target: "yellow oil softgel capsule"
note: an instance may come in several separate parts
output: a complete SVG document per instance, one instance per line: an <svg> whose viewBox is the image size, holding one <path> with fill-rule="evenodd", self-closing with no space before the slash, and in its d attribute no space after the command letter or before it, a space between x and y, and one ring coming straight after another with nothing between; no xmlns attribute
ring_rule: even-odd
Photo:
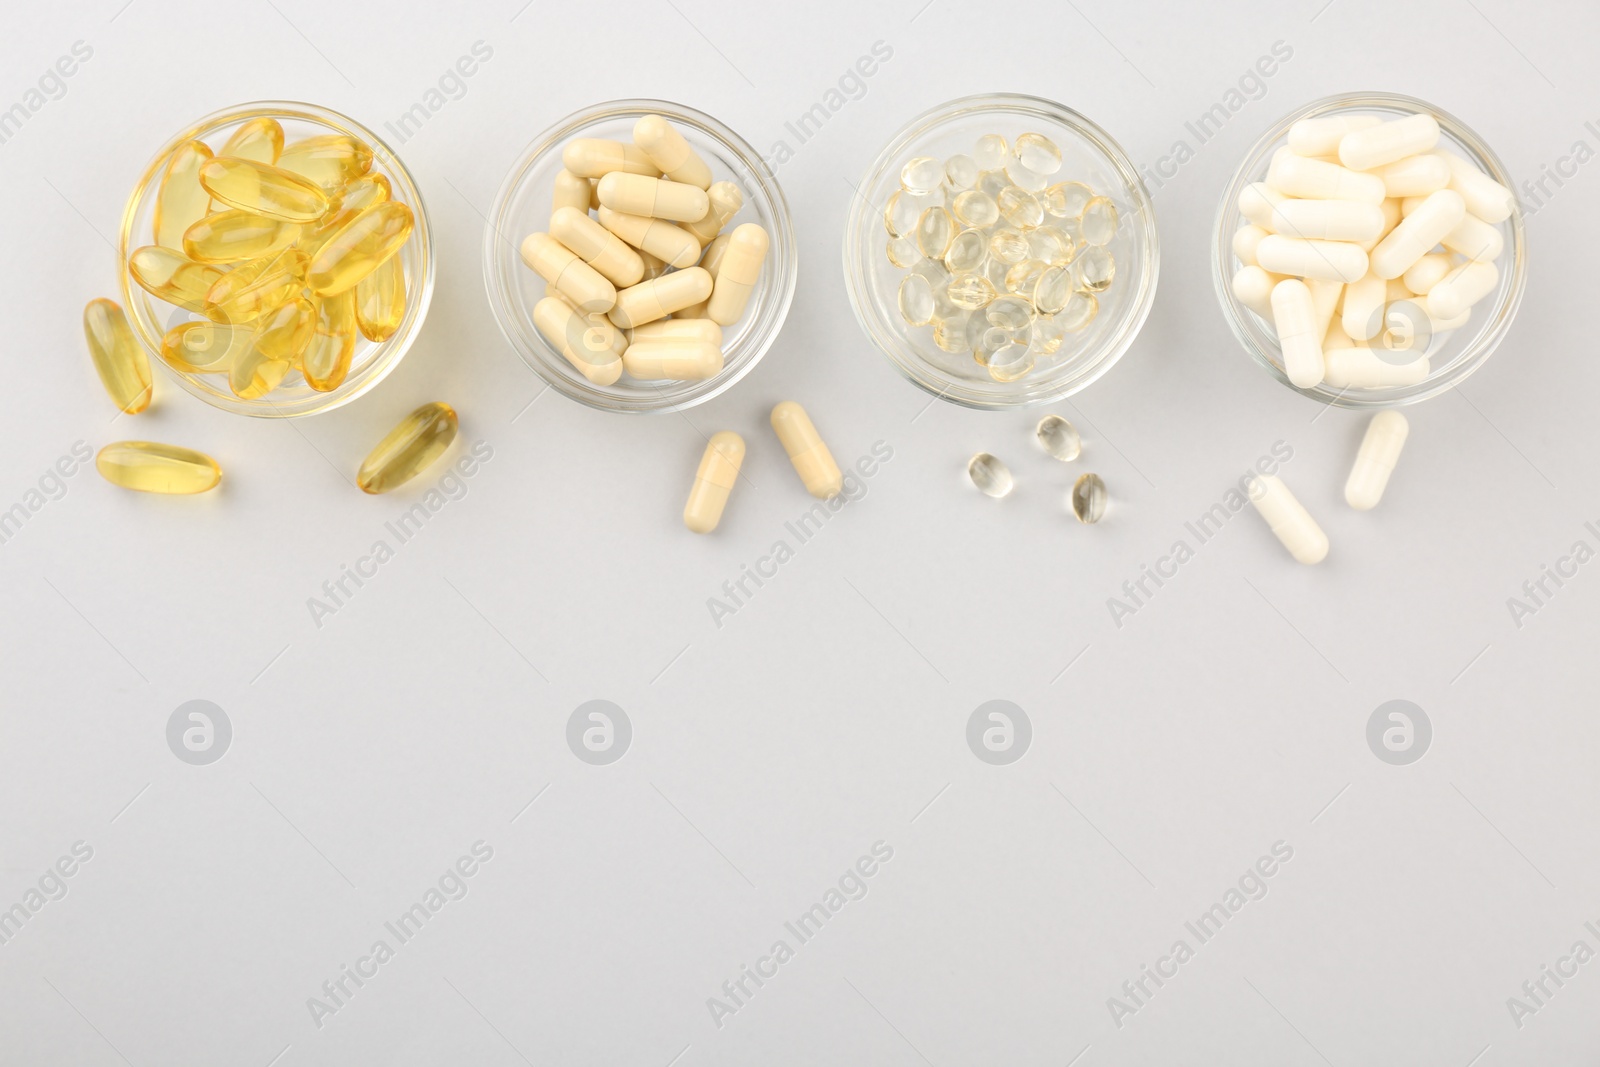
<svg viewBox="0 0 1600 1067"><path fill-rule="evenodd" d="M179 324L167 332L162 341L161 356L168 365L188 373L226 372L251 343L253 332L249 327L238 327L206 321L192 321Z"/></svg>
<svg viewBox="0 0 1600 1067"><path fill-rule="evenodd" d="M665 220L649 218L616 211L602 205L598 210L598 218L602 226L630 245L676 268L693 266L701 257L701 245L691 233Z"/></svg>
<svg viewBox="0 0 1600 1067"><path fill-rule="evenodd" d="M229 209L206 216L188 228L183 235L182 249L190 258L202 263L231 263L252 260L275 254L297 242L302 230L302 225L236 209Z"/></svg>
<svg viewBox="0 0 1600 1067"><path fill-rule="evenodd" d="M696 186L703 190L708 189L712 182L712 173L708 165L697 155L684 137L661 116L649 115L639 119L634 126L633 135L635 144L644 151L652 163L672 181Z"/></svg>
<svg viewBox="0 0 1600 1067"><path fill-rule="evenodd" d="M89 350L98 375L111 398L124 413L136 414L148 408L152 397L152 381L147 355L134 336L125 314L120 306L108 299L95 299L86 305L83 317L84 330Z"/></svg>
<svg viewBox="0 0 1600 1067"><path fill-rule="evenodd" d="M290 144L283 149L277 162L279 168L302 176L330 193L367 172L373 163L373 150L364 143L345 135L331 134L310 137Z"/></svg>
<svg viewBox="0 0 1600 1067"><path fill-rule="evenodd" d="M739 434L729 431L720 431L711 437L703 454L683 514L684 523L689 530L703 534L711 533L718 525L739 472L746 450L745 442Z"/></svg>
<svg viewBox="0 0 1600 1067"><path fill-rule="evenodd" d="M557 297L545 297L535 305L533 316L534 325L542 336L590 382L603 386L614 384L621 376L623 368L622 355L628 344L613 324L601 314L588 318Z"/></svg>
<svg viewBox="0 0 1600 1067"><path fill-rule="evenodd" d="M291 368L291 364L286 360L271 359L260 347L258 343L250 343L228 369L230 389L241 399L257 399L265 395L280 384Z"/></svg>
<svg viewBox="0 0 1600 1067"><path fill-rule="evenodd" d="M648 323L705 300L712 295L713 282L709 273L701 267L689 267L619 291L609 316L616 325L626 329Z"/></svg>
<svg viewBox="0 0 1600 1067"><path fill-rule="evenodd" d="M707 308L707 316L724 327L736 322L742 317L759 275L770 244L766 230L756 223L746 223L733 230L719 265L714 289Z"/></svg>
<svg viewBox="0 0 1600 1067"><path fill-rule="evenodd" d="M579 310L590 313L610 311L616 302L617 292L612 283L549 234L533 233L524 238L519 252L525 264L544 278L550 288L568 298Z"/></svg>
<svg viewBox="0 0 1600 1067"><path fill-rule="evenodd" d="M123 441L104 446L95 457L97 470L106 481L123 488L143 492L165 494L196 494L211 490L221 481L221 469L212 458L202 453L178 446L142 441Z"/></svg>
<svg viewBox="0 0 1600 1067"><path fill-rule="evenodd" d="M276 165L284 146L284 131L278 121L270 117L260 117L242 123L229 137L217 155L226 157L241 158L268 165Z"/></svg>
<svg viewBox="0 0 1600 1067"><path fill-rule="evenodd" d="M187 257L164 246L152 245L136 249L129 257L129 272L134 281L153 296L198 314L207 314L206 293L226 275L216 267L195 262Z"/></svg>
<svg viewBox="0 0 1600 1067"><path fill-rule="evenodd" d="M199 168L199 182L210 195L227 206L291 222L312 222L322 217L329 208L328 198L321 187L302 176L285 169L244 159L219 157L208 160Z"/></svg>
<svg viewBox="0 0 1600 1067"><path fill-rule="evenodd" d="M378 204L392 199L392 189L387 178L380 174L366 174L348 184L331 198L328 212L313 225L307 227L300 243L302 249L313 256L328 239L341 230L363 212Z"/></svg>
<svg viewBox="0 0 1600 1067"><path fill-rule="evenodd" d="M301 358L301 369L307 383L312 389L324 392L333 390L343 383L350 369L358 329L354 305L354 291L348 291L319 300L315 330Z"/></svg>
<svg viewBox="0 0 1600 1067"><path fill-rule="evenodd" d="M408 205L395 201L385 201L366 210L330 238L318 249L306 275L307 284L316 293L324 296L337 294L352 288L398 251L411 234L414 224L414 215Z"/></svg>
<svg viewBox="0 0 1600 1067"><path fill-rule="evenodd" d="M807 490L817 498L828 499L838 495L843 489L842 473L803 407L793 401L784 401L775 406L770 419L773 428Z"/></svg>
<svg viewBox="0 0 1600 1067"><path fill-rule="evenodd" d="M435 402L418 407L385 436L361 464L357 479L358 488L369 494L386 493L406 483L438 459L447 449L457 435L458 421L456 413L447 403Z"/></svg>
<svg viewBox="0 0 1600 1067"><path fill-rule="evenodd" d="M201 186L199 175L201 167L212 158L212 152L205 143L190 140L177 147L168 163L157 191L153 214L153 225L156 244L177 251L183 250L182 238L187 228L209 212L211 199L210 193Z"/></svg>
<svg viewBox="0 0 1600 1067"><path fill-rule="evenodd" d="M564 207L552 213L549 234L618 287L628 287L641 282L644 272L644 262L635 250L591 218L587 212L570 207Z"/></svg>
<svg viewBox="0 0 1600 1067"><path fill-rule="evenodd" d="M214 322L239 324L252 322L293 298L304 286L307 274L307 256L297 248L289 248L275 256L267 257L245 264L222 276L206 293L206 314Z"/></svg>
<svg viewBox="0 0 1600 1067"><path fill-rule="evenodd" d="M406 309L406 293L403 263L399 255L391 255L370 274L359 282L355 289L355 307L359 332L374 343L386 340L399 328Z"/></svg>
<svg viewBox="0 0 1600 1067"><path fill-rule="evenodd" d="M267 359L295 365L300 362L314 334L318 315L317 306L310 299L300 297L282 305L259 320L255 327L253 338L254 345ZM239 333L249 336L250 330L240 330Z"/></svg>
<svg viewBox="0 0 1600 1067"><path fill-rule="evenodd" d="M631 377L643 381L670 380L704 380L714 377L723 370L724 360L720 349L716 344L689 338L640 339L630 344L622 355L623 366Z"/></svg>
<svg viewBox="0 0 1600 1067"><path fill-rule="evenodd" d="M563 166L569 172L579 177L598 178L610 173L619 172L656 177L661 173L642 149L634 145L611 140L597 139L575 139L565 146L562 153Z"/></svg>

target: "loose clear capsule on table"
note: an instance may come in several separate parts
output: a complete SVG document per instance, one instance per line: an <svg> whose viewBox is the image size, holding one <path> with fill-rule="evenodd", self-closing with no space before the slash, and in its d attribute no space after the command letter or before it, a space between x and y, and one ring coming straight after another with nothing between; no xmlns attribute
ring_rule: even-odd
<svg viewBox="0 0 1600 1067"><path fill-rule="evenodd" d="M971 458L967 466L967 473L973 485L986 495L995 498L1002 498L1009 494L1014 487L1014 479L1007 466L992 454L980 452Z"/></svg>
<svg viewBox="0 0 1600 1067"><path fill-rule="evenodd" d="M1108 496L1105 484L1098 474L1086 473L1078 478L1073 487L1070 497L1071 508L1078 521L1085 524L1094 524L1102 519L1107 508Z"/></svg>
<svg viewBox="0 0 1600 1067"><path fill-rule="evenodd" d="M1079 458L1081 451L1081 440L1079 434L1070 422L1058 415L1049 414L1041 418L1035 429L1035 440L1046 453L1063 462L1072 462Z"/></svg>

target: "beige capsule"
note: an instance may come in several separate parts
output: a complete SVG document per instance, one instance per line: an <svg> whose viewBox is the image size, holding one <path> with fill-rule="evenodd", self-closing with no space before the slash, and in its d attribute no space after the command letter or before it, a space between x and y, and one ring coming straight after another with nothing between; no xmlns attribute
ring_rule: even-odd
<svg viewBox="0 0 1600 1067"><path fill-rule="evenodd" d="M549 285L570 297L580 310L587 312L607 312L615 305L618 290L606 278L549 234L533 232L523 240L520 251L524 262L543 277Z"/></svg>
<svg viewBox="0 0 1600 1067"><path fill-rule="evenodd" d="M710 209L702 219L686 223L682 226L703 244L709 244L716 238L726 224L742 209L744 201L743 194L737 185L729 181L721 181L711 185L707 191Z"/></svg>
<svg viewBox="0 0 1600 1067"><path fill-rule="evenodd" d="M580 177L599 178L614 171L655 177L661 173L643 150L635 145L604 139L580 138L567 143L562 152L563 167L569 172Z"/></svg>
<svg viewBox="0 0 1600 1067"><path fill-rule="evenodd" d="M723 369L724 361L720 347L700 340L668 338L636 341L628 346L622 357L624 366L630 376L640 380L703 380L713 377Z"/></svg>
<svg viewBox="0 0 1600 1067"><path fill-rule="evenodd" d="M720 347L723 337L723 330L714 321L701 317L676 317L647 323L630 331L629 338L630 343L648 340L677 339L703 341Z"/></svg>
<svg viewBox="0 0 1600 1067"><path fill-rule="evenodd" d="M635 250L591 218L587 212L564 206L552 214L549 233L565 247L577 255L617 287L624 288L642 281L645 263Z"/></svg>
<svg viewBox="0 0 1600 1067"><path fill-rule="evenodd" d="M707 247L700 260L700 265L712 276L714 288L716 278L720 270L721 262L731 238L731 234L720 234ZM683 318L706 319L708 315L709 299L683 309L676 314Z"/></svg>
<svg viewBox="0 0 1600 1067"><path fill-rule="evenodd" d="M609 313L612 322L625 329L634 327L659 319L704 300L712 293L712 277L703 267L690 267L617 292L615 305Z"/></svg>
<svg viewBox="0 0 1600 1067"><path fill-rule="evenodd" d="M733 324L741 318L758 279L771 242L764 228L754 223L746 223L732 231L727 248L721 259L715 280L715 288L707 308L707 316L724 327Z"/></svg>
<svg viewBox="0 0 1600 1067"><path fill-rule="evenodd" d="M701 246L694 236L685 230L667 221L619 212L603 205L597 210L600 224L631 246L656 257L676 268L685 268L693 265L701 258Z"/></svg>
<svg viewBox="0 0 1600 1067"><path fill-rule="evenodd" d="M712 170L696 153L679 131L660 115L647 115L637 120L633 132L634 142L659 169L672 181L707 189L712 183Z"/></svg>
<svg viewBox="0 0 1600 1067"><path fill-rule="evenodd" d="M720 431L711 437L703 454L683 514L684 523L689 530L703 534L711 533L719 523L736 480L746 451L745 443L741 436L731 431Z"/></svg>
<svg viewBox="0 0 1600 1067"><path fill-rule="evenodd" d="M769 421L808 492L819 499L828 499L838 495L843 489L842 473L804 408L796 402L784 401L774 407Z"/></svg>
<svg viewBox="0 0 1600 1067"><path fill-rule="evenodd" d="M694 186L636 174L613 172L601 178L596 186L601 205L623 213L678 222L691 222L704 218L711 207L706 191Z"/></svg>
<svg viewBox="0 0 1600 1067"><path fill-rule="evenodd" d="M585 214L589 211L593 194L593 183L590 179L578 176L563 168L556 176L553 183L552 200L552 216L565 207L571 207Z"/></svg>
<svg viewBox="0 0 1600 1067"><path fill-rule="evenodd" d="M533 321L538 331L580 373L594 385L609 386L620 378L623 368L621 356L628 346L626 341L611 322L603 316L586 317L556 297L545 297L534 306Z"/></svg>

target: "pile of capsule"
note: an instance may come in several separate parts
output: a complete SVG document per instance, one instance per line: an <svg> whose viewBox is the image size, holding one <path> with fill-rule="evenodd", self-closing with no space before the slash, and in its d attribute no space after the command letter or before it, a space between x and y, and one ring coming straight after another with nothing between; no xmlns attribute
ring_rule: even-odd
<svg viewBox="0 0 1600 1067"><path fill-rule="evenodd" d="M1496 289L1504 240L1499 226L1513 211L1512 193L1462 157L1438 146L1441 130L1435 117L1422 113L1384 122L1374 115L1350 113L1303 120L1292 125L1287 144L1274 155L1265 181L1246 186L1237 205L1245 220L1234 236L1233 249L1240 265L1231 282L1235 296L1276 330L1287 378L1298 388L1372 389L1417 384L1430 374L1430 355L1443 335L1468 323L1473 305Z"/></svg>
<svg viewBox="0 0 1600 1067"><path fill-rule="evenodd" d="M175 326L162 338L161 357L174 368L188 374L225 376L231 392L243 399L261 399L297 373L313 391L335 390L349 375L359 336L380 343L397 331L406 309L406 281L400 252L415 225L411 208L395 200L387 177L370 171L374 153L368 145L343 134L314 135L285 145L283 127L272 117L259 117L239 125L215 154L206 143L191 139L178 147L166 165L154 201L153 242L129 254L129 274L147 293L201 317Z"/></svg>
<svg viewBox="0 0 1600 1067"><path fill-rule="evenodd" d="M1058 415L1050 414L1042 417L1034 429L1034 439L1039 448L1057 460L1070 463L1078 459L1082 451L1080 435L1070 422ZM972 456L967 465L967 475L972 484L988 497L1001 498L1010 494L1015 485L1015 480L1008 466L996 456L986 451ZM1099 522L1104 516L1108 502L1108 493L1103 478L1091 471L1078 477L1068 497L1069 507L1078 521L1087 525Z"/></svg>
<svg viewBox="0 0 1600 1067"><path fill-rule="evenodd" d="M721 232L745 203L739 187L731 181L713 181L713 172L678 131L659 115L640 117L633 130L634 143L578 138L563 146L563 166L554 183L549 231L529 234L520 245L521 259L547 282L547 295L534 307L534 324L544 339L594 385L610 386L626 374L638 381L709 379L723 370L722 330L742 318L769 249L769 235L759 224L749 223Z"/></svg>
<svg viewBox="0 0 1600 1067"><path fill-rule="evenodd" d="M900 186L885 203L886 255L892 264L909 271L899 285L897 301L901 317L910 328L930 327L931 343L944 354L968 354L996 381L1010 383L1065 357L1066 335L1082 332L1098 314L1098 295L1111 286L1116 266L1109 246L1118 231L1118 213L1112 201L1080 181L1050 181L1062 167L1062 149L1040 133L1023 133L1012 146L999 133L979 137L971 156L959 154L942 161L928 156L913 158L902 167Z"/></svg>

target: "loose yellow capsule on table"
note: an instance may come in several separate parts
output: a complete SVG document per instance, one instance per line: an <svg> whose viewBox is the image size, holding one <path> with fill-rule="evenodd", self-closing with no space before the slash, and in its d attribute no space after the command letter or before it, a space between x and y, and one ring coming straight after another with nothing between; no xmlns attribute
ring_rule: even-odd
<svg viewBox="0 0 1600 1067"><path fill-rule="evenodd" d="M295 365L300 362L314 334L318 315L317 307L310 299L299 297L284 304L258 321L254 335L254 344L266 358ZM249 330L240 330L240 334L249 334Z"/></svg>
<svg viewBox="0 0 1600 1067"><path fill-rule="evenodd" d="M691 222L703 219L711 208L706 191L694 186L641 175L614 172L601 178L596 186L600 203L604 206L623 213L678 222Z"/></svg>
<svg viewBox="0 0 1600 1067"><path fill-rule="evenodd" d="M577 370L593 384L605 386L613 384L620 378L623 368L621 356L628 345L614 325L602 315L588 318L557 297L546 297L535 304L533 322L538 331Z"/></svg>
<svg viewBox="0 0 1600 1067"><path fill-rule="evenodd" d="M311 256L330 238L341 230L363 212L378 204L392 199L392 188L387 178L380 174L366 174L348 184L330 199L330 205L326 214L306 229L299 246Z"/></svg>
<svg viewBox="0 0 1600 1067"><path fill-rule="evenodd" d="M96 299L85 305L83 325L90 353L100 379L113 400L124 413L136 414L147 409L151 401L153 388L147 355L134 336L125 314L120 306L108 299Z"/></svg>
<svg viewBox="0 0 1600 1067"><path fill-rule="evenodd" d="M545 279L551 289L563 293L583 312L608 312L616 302L617 292L612 283L549 234L533 233L524 238L519 252L525 264Z"/></svg>
<svg viewBox="0 0 1600 1067"><path fill-rule="evenodd" d="M703 190L709 188L713 176L709 166L697 155L682 134L660 115L649 115L638 119L633 130L634 142L661 171L672 181L696 186Z"/></svg>
<svg viewBox="0 0 1600 1067"><path fill-rule="evenodd" d="M217 155L227 157L240 158L275 166L284 147L284 131L278 121L270 117L260 117L243 123L231 134Z"/></svg>
<svg viewBox="0 0 1600 1067"><path fill-rule="evenodd" d="M345 379L350 369L358 329L354 306L354 291L348 291L318 301L318 312L314 333L301 359L301 368L307 383L314 390L326 392L337 388Z"/></svg>
<svg viewBox="0 0 1600 1067"><path fill-rule="evenodd" d="M638 252L591 218L587 212L564 206L552 213L549 234L619 288L635 285L643 279L644 263Z"/></svg>
<svg viewBox="0 0 1600 1067"><path fill-rule="evenodd" d="M229 209L206 216L188 228L183 235L183 251L196 262L213 263L240 262L273 255L295 243L300 237L302 225L236 209Z"/></svg>
<svg viewBox="0 0 1600 1067"><path fill-rule="evenodd" d="M719 523L731 491L738 476L746 450L745 442L739 434L722 430L711 437L703 454L683 514L684 523L689 530L703 534L711 533Z"/></svg>
<svg viewBox="0 0 1600 1067"><path fill-rule="evenodd" d="M797 402L785 401L774 407L770 420L773 428L807 490L815 497L826 499L839 495L843 487L843 476L831 453L816 430L808 414Z"/></svg>
<svg viewBox="0 0 1600 1067"><path fill-rule="evenodd" d="M631 377L642 381L669 380L706 380L721 372L724 365L723 354L717 345L689 338L642 339L629 344L622 356L623 366Z"/></svg>
<svg viewBox="0 0 1600 1067"><path fill-rule="evenodd" d="M198 314L208 314L206 296L212 287L225 276L222 271L211 265L197 263L180 253L163 246L151 245L136 249L129 257L129 272L134 281L153 296Z"/></svg>
<svg viewBox="0 0 1600 1067"><path fill-rule="evenodd" d="M240 266L219 278L206 294L206 316L215 322L240 324L252 322L284 304L300 292L306 281L308 260L305 253L296 248L289 248L275 256L267 257Z"/></svg>
<svg viewBox="0 0 1600 1067"><path fill-rule="evenodd" d="M168 163L157 191L153 214L153 225L156 244L177 251L183 251L182 239L187 228L208 213L212 197L200 184L199 173L202 166L212 158L212 152L203 142L190 140L179 146Z"/></svg>
<svg viewBox="0 0 1600 1067"><path fill-rule="evenodd" d="M319 248L310 264L306 279L312 291L324 296L340 293L352 288L398 251L411 234L415 218L407 205L394 201L385 201L366 210L330 238Z"/></svg>
<svg viewBox="0 0 1600 1067"><path fill-rule="evenodd" d="M656 177L661 173L642 149L634 145L606 139L574 139L563 148L562 157L564 169L578 177L599 178L614 171Z"/></svg>
<svg viewBox="0 0 1600 1067"><path fill-rule="evenodd" d="M705 300L712 292L712 277L702 267L690 267L619 291L609 317L618 327L631 328L648 323Z"/></svg>
<svg viewBox="0 0 1600 1067"><path fill-rule="evenodd" d="M724 326L733 324L741 318L758 279L770 244L766 231L756 223L746 223L732 231L729 242L719 264L714 291L707 308L707 317Z"/></svg>
<svg viewBox="0 0 1600 1067"><path fill-rule="evenodd" d="M200 183L210 195L227 206L291 222L312 222L322 217L329 208L328 196L318 185L297 174L281 168L244 159L218 157L206 161L199 169Z"/></svg>
<svg viewBox="0 0 1600 1067"><path fill-rule="evenodd" d="M125 441L106 445L96 456L96 469L106 481L123 488L143 492L165 494L197 494L214 488L221 480L221 470L215 461L205 454L182 447L152 442Z"/></svg>
<svg viewBox="0 0 1600 1067"><path fill-rule="evenodd" d="M363 336L375 342L384 341L394 334L403 319L406 307L405 277L401 256L391 255L370 274L359 282L355 289L355 304L358 328Z"/></svg>
<svg viewBox="0 0 1600 1067"><path fill-rule="evenodd" d="M254 332L249 327L203 321L191 321L178 324L163 337L160 355L168 365L187 373L206 373L227 371L250 344Z"/></svg>
<svg viewBox="0 0 1600 1067"><path fill-rule="evenodd" d="M279 168L302 176L320 187L330 193L370 170L374 157L371 147L353 138L336 134L309 137L285 146L277 162Z"/></svg>
<svg viewBox="0 0 1600 1067"><path fill-rule="evenodd" d="M597 211L600 224L630 245L661 260L675 268L684 268L694 265L701 257L701 246L695 237L684 229L664 220L648 218L616 211L602 205Z"/></svg>
<svg viewBox="0 0 1600 1067"><path fill-rule="evenodd" d="M457 436L458 420L456 413L447 403L433 402L417 408L384 437L363 462L358 473L357 484L362 491L371 494L386 493L406 483L439 458Z"/></svg>

